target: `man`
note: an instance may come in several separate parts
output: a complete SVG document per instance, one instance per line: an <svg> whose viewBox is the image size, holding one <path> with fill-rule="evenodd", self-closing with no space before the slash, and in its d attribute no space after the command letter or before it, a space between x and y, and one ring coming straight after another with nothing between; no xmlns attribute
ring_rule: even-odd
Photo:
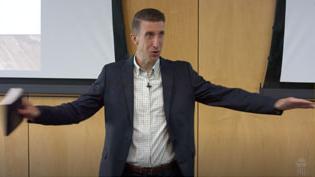
<svg viewBox="0 0 315 177"><path fill-rule="evenodd" d="M314 103L305 100L294 98L286 98L277 100L252 93L239 89L231 89L215 85L205 80L194 71L189 63L181 61L171 61L160 57L163 43L165 18L163 13L155 9L143 9L135 14L132 24L131 40L136 46L135 56L123 61L106 65L97 79L91 86L88 91L73 102L53 107L45 106L35 106L24 100L25 108L19 112L33 123L56 125L77 123L91 116L105 105L106 140L100 167L100 176L194 176L194 158L195 154L194 137L194 107L195 101L208 105L224 107L242 111L269 114L281 114L283 110L298 108L314 108Z"/></svg>

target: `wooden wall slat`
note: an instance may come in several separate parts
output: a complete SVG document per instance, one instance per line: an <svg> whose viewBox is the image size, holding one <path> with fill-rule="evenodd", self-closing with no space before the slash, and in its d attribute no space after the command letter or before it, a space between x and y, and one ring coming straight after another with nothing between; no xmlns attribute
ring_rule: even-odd
<svg viewBox="0 0 315 177"><path fill-rule="evenodd" d="M0 162L0 177L27 177L28 175L28 126L26 122L24 122L9 136L4 136L4 132L2 128L3 124L2 121L4 113L3 108L4 107L0 107L0 117L1 121L0 126ZM0 97L0 101L2 98L4 97Z"/></svg>

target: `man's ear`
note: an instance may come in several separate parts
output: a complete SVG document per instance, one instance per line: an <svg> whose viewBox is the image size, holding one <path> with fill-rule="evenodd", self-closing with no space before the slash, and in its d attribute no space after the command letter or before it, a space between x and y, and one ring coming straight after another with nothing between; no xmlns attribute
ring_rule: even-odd
<svg viewBox="0 0 315 177"><path fill-rule="evenodd" d="M133 44L138 45L138 42L137 35L133 33L130 34L131 40L133 43Z"/></svg>

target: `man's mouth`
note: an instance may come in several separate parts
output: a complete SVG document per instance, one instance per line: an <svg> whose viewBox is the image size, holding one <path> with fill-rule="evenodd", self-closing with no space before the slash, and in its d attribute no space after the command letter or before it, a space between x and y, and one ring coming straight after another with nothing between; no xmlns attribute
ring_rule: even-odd
<svg viewBox="0 0 315 177"><path fill-rule="evenodd" d="M160 51L152 51L151 53L154 55L159 55Z"/></svg>

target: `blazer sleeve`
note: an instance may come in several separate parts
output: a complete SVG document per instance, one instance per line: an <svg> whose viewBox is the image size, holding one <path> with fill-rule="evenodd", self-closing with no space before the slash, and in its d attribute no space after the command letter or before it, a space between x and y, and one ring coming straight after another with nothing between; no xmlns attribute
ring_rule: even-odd
<svg viewBox="0 0 315 177"><path fill-rule="evenodd" d="M56 106L37 106L41 112L40 116L36 118L32 121L28 121L31 123L35 123L47 125L61 125L77 123L81 121L86 119L94 114L104 105L104 101L103 101L105 89L104 85L106 76L105 75L105 66L102 71L99 75L95 82L91 85L86 93L82 94L79 98L72 102L63 104Z"/></svg>
<svg viewBox="0 0 315 177"><path fill-rule="evenodd" d="M241 89L237 88L229 88L214 84L207 81L197 73L193 70L190 64L188 64L188 69L194 91L195 101L208 105L213 106L223 107L235 110L254 113L269 114L281 115L283 111L277 109L273 106L277 100L273 98L265 96L255 93L251 93Z"/></svg>

